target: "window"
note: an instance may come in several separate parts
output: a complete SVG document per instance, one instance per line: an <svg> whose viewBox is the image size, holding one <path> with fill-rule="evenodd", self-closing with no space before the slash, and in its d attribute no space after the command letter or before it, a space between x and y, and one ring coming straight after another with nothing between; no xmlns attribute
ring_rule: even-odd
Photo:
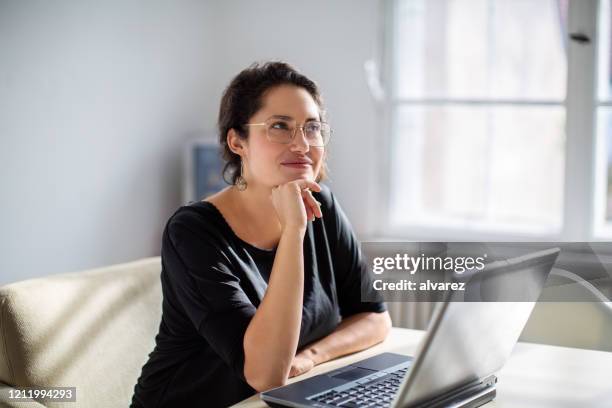
<svg viewBox="0 0 612 408"><path fill-rule="evenodd" d="M600 6L598 21L599 25L598 36L597 99L595 104L597 137L597 156L595 212L595 236L612 237L612 96L611 31L612 12L610 0L602 0Z"/></svg>
<svg viewBox="0 0 612 408"><path fill-rule="evenodd" d="M591 14L597 9L597 1L538 0L393 0L390 4L388 76L390 93L389 118L391 132L387 231L436 234L441 238L469 236L469 231L481 237L551 237L586 240L593 234L590 228L594 191L583 186L593 186L594 137L584 138L585 129L589 130L588 85L595 78L584 71L594 71L595 52L587 53L597 41L581 28L596 26ZM612 105L608 57L605 85L597 105L600 133L612 135ZM570 40L568 35L580 32L592 41ZM612 201L610 197L606 216L612 232ZM606 164L612 175L612 146ZM612 178L607 186L604 196L612 196ZM606 47L601 53L610 56L608 28ZM582 145L590 143L591 148L573 148ZM606 19L609 27L610 13L608 7ZM592 54L586 64L583 58Z"/></svg>

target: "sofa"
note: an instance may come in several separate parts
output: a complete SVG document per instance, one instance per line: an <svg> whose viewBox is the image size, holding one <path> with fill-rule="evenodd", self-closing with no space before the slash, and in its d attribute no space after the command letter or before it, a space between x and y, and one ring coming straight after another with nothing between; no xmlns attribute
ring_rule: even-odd
<svg viewBox="0 0 612 408"><path fill-rule="evenodd" d="M134 385L147 358L154 346L154 338L159 326L161 313L160 257L154 257L127 263L74 273L61 274L9 284L0 289L0 406L5 407L127 407L130 403ZM55 386L76 387L76 402L45 402L8 400L10 386L50 387Z"/></svg>
<svg viewBox="0 0 612 408"><path fill-rule="evenodd" d="M0 287L0 407L127 407L131 400L133 388L148 355L152 351L161 316L160 257L154 257L127 263L74 273L61 274L14 283ZM522 340L612 351L612 305L601 302L583 303L541 303L537 305L523 333ZM76 386L76 402L63 402L11 401L6 397L13 386L33 387ZM402 326L401 314L408 306L412 313L419 304L405 304L397 310L401 303L389 304L394 325Z"/></svg>

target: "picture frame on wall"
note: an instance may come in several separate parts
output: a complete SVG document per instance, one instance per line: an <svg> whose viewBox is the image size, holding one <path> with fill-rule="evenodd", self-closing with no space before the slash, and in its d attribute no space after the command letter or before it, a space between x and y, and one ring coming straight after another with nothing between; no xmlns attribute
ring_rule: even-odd
<svg viewBox="0 0 612 408"><path fill-rule="evenodd" d="M222 174L224 163L222 156L222 151L216 138L212 137L201 137L187 141L184 151L183 158L184 173L183 182L183 200L185 203L202 199L221 190L228 185L223 179Z"/></svg>

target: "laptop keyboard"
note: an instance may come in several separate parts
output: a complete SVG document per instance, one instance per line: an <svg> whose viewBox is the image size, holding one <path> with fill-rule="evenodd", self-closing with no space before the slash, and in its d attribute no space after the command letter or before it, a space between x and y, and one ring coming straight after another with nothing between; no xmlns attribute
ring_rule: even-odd
<svg viewBox="0 0 612 408"><path fill-rule="evenodd" d="M332 390L308 398L309 400L333 406L346 408L379 407L387 407L391 404L408 369L408 366L394 371L386 375L365 383L355 385L342 391Z"/></svg>

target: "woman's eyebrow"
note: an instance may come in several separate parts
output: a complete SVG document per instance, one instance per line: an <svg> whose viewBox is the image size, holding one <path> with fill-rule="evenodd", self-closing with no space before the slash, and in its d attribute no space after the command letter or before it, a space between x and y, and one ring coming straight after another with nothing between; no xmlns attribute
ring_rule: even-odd
<svg viewBox="0 0 612 408"><path fill-rule="evenodd" d="M274 115L269 118L283 119L281 120L294 120L294 118L290 116L284 115ZM314 121L319 121L319 118L317 117L310 117L306 119L305 122Z"/></svg>

